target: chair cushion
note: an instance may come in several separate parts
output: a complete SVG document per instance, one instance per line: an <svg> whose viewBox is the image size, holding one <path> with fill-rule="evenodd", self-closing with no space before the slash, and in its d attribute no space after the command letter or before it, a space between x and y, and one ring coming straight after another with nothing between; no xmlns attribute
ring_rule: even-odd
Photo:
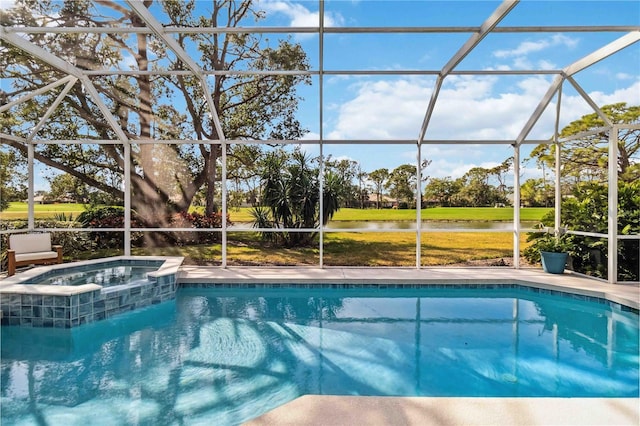
<svg viewBox="0 0 640 426"><path fill-rule="evenodd" d="M34 233L32 234L14 234L9 236L9 247L15 251L16 255L28 253L33 253L50 252L52 248L51 243L51 234L47 233ZM43 254L39 254L34 258L41 258ZM17 255L15 259L19 259Z"/></svg>
<svg viewBox="0 0 640 426"><path fill-rule="evenodd" d="M16 257L16 262L22 262L32 260L55 259L57 258L57 252L53 251L46 251L44 252L36 252L32 253L16 254L15 259Z"/></svg>

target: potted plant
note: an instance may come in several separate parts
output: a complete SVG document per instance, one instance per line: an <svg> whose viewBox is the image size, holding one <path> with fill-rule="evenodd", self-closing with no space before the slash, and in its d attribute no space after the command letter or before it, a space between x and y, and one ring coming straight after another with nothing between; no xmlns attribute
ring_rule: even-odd
<svg viewBox="0 0 640 426"><path fill-rule="evenodd" d="M539 252L542 265L544 271L549 273L558 274L562 274L568 259L568 251L569 247L566 239L566 235L564 229L561 229L556 232L552 232L552 229L546 228L546 233L535 241L533 245Z"/></svg>

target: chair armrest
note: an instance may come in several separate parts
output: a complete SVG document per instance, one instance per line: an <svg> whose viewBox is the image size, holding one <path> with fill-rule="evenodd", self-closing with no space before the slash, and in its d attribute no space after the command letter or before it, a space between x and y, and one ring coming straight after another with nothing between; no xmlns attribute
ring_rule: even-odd
<svg viewBox="0 0 640 426"><path fill-rule="evenodd" d="M16 257L15 259L16 254L14 249L8 249L7 252L8 267L7 272L8 272L8 276L11 276L15 274L16 268Z"/></svg>
<svg viewBox="0 0 640 426"><path fill-rule="evenodd" d="M52 250L56 251L57 253L57 261L58 263L62 263L62 251L63 247L60 245L52 245Z"/></svg>

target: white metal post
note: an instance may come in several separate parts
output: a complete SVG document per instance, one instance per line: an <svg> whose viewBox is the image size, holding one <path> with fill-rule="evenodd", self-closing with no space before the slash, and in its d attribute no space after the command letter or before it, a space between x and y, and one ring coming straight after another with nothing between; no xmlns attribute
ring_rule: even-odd
<svg viewBox="0 0 640 426"><path fill-rule="evenodd" d="M417 169L416 176L417 180L416 189L416 268L419 269L421 268L421 207L422 203L421 190L421 182L422 178L421 167L422 162L421 155L421 142L419 139L417 142Z"/></svg>
<svg viewBox="0 0 640 426"><path fill-rule="evenodd" d="M324 69L323 61L324 53L324 1L319 1L319 72L318 76L319 104L319 192L319 225L320 229L319 234L319 267L324 268L324 227L323 218L324 202L323 198L324 188L324 157L323 140L324 136L323 127L323 91Z"/></svg>
<svg viewBox="0 0 640 426"><path fill-rule="evenodd" d="M228 214L227 195L227 141L221 138L221 148L222 156L221 154L222 166L221 187L222 209L222 215L221 256L222 254L221 264L222 268L227 268L227 223L226 219ZM216 165L214 164L212 166L215 170ZM211 149L215 149L215 147L211 145Z"/></svg>
<svg viewBox="0 0 640 426"><path fill-rule="evenodd" d="M513 225L514 229L513 234L513 265L518 270L520 266L519 262L520 242L520 208L521 202L520 179L520 145L514 144L514 159L513 163L514 181L514 195L513 206L514 210L513 217Z"/></svg>
<svg viewBox="0 0 640 426"><path fill-rule="evenodd" d="M129 141L123 141L124 147L124 165L123 169L124 177L124 228L125 226L124 235L124 252L125 256L131 256L131 193L132 189L131 182L131 146Z"/></svg>
<svg viewBox="0 0 640 426"><path fill-rule="evenodd" d="M554 230L555 236L559 235L561 224L561 204L562 200L561 187L561 145L558 140L559 136L559 127L561 107L562 97L562 84L558 87L554 135L554 140L556 152L555 159L555 187Z"/></svg>
<svg viewBox="0 0 640 426"><path fill-rule="evenodd" d="M35 148L32 142L28 142L27 149L28 147L28 166L27 164L28 170L28 231L33 231L35 227L34 208L34 160Z"/></svg>
<svg viewBox="0 0 640 426"><path fill-rule="evenodd" d="M618 203L618 169L617 165L618 151L618 138L619 126L614 126L610 129L609 136L608 173L608 182L609 184L608 191L608 252L607 261L608 259L608 282L612 284L617 283L617 235L618 221L617 217Z"/></svg>

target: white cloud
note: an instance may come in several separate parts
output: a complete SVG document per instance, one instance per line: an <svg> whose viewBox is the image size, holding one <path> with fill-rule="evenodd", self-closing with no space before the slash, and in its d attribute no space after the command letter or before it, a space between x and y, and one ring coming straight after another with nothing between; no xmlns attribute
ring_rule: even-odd
<svg viewBox="0 0 640 426"><path fill-rule="evenodd" d="M508 50L498 50L493 52L493 56L500 58L519 57L527 55L531 53L541 51L551 47L563 46L569 48L576 47L578 40L562 34L557 34L545 38L534 41L525 41L520 43L516 48Z"/></svg>
<svg viewBox="0 0 640 426"><path fill-rule="evenodd" d="M532 54L548 49L552 49L565 48L570 49L574 47L578 44L578 39L572 38L562 34L558 34L533 41L530 40L522 42L516 47L512 49L497 50L493 52L493 56L500 59L511 59L512 63L511 67L515 69L530 69L534 68L534 62L528 57ZM540 69L554 69L558 67L553 63L546 60L538 60L536 66Z"/></svg>
<svg viewBox="0 0 640 426"><path fill-rule="evenodd" d="M597 105L604 105L621 102L625 102L629 105L640 105L640 79L637 79L630 87L618 89L612 93L608 94L598 91L589 93L589 95ZM593 112L593 111L587 104L583 115Z"/></svg>
<svg viewBox="0 0 640 426"><path fill-rule="evenodd" d="M337 120L332 131L328 132L328 139L379 139L402 138L418 138L419 124L425 112L431 92L432 83L423 79L402 79L394 81L371 81L361 82L353 86L357 91L356 96L339 107Z"/></svg>
<svg viewBox="0 0 640 426"><path fill-rule="evenodd" d="M318 140L320 139L320 135L318 133L312 132L308 132L310 133L307 133L300 139L305 140Z"/></svg>
<svg viewBox="0 0 640 426"><path fill-rule="evenodd" d="M290 26L299 27L317 27L319 24L319 11L311 11L301 4L297 3L293 3L287 0L262 0L259 5L268 12L275 13L281 13L287 16L290 20ZM337 26L342 25L344 20L339 14L325 13L324 22L324 27Z"/></svg>
<svg viewBox="0 0 640 426"><path fill-rule="evenodd" d="M551 84L551 76L522 77L517 83L507 87L499 86L500 78L493 76L449 76L439 94L437 103L425 138L455 140L492 139L512 141L519 135ZM434 79L422 78L404 78L399 80L360 81L352 86L353 94L351 99L341 104L336 111L337 115L327 127L326 138L331 139L417 139L431 95ZM493 167L514 153L509 145L493 145L489 146L467 145L423 145L423 156L433 160L427 171L428 176L441 177L447 176L460 177L474 166ZM623 102L633 105L640 105L640 79L629 86L609 93L590 91L589 96L599 105ZM562 94L561 128L593 110L579 94L572 92ZM393 168L400 164L414 161L415 149L408 148L405 152L397 152L390 157L367 159L371 155L362 151L356 154L366 170L382 167ZM555 97L533 128L527 139L548 139L553 133L555 125ZM367 148L373 152L379 152L374 146ZM372 168L368 162L375 162Z"/></svg>
<svg viewBox="0 0 640 426"><path fill-rule="evenodd" d="M538 60L538 65L539 69L546 70L550 70L557 69L557 65L549 61L545 60L540 60L539 62Z"/></svg>
<svg viewBox="0 0 640 426"><path fill-rule="evenodd" d="M619 80L630 80L636 78L632 75L627 73L620 72L615 74L615 78Z"/></svg>

